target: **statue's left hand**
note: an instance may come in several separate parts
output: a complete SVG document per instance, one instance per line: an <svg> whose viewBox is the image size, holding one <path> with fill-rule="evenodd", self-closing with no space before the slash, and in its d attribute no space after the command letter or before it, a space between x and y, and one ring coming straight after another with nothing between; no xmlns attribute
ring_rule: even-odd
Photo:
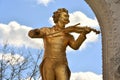
<svg viewBox="0 0 120 80"><path fill-rule="evenodd" d="M91 28L89 27L85 27L84 29L84 33L87 34L91 32Z"/></svg>

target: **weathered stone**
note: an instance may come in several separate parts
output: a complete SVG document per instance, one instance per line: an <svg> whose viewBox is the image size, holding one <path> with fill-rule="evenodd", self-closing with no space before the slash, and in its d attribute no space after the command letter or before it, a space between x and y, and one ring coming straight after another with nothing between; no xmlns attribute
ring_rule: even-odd
<svg viewBox="0 0 120 80"><path fill-rule="evenodd" d="M101 29L102 35L102 47L103 63L103 80L120 80L120 0L86 0L86 1L90 6L94 12L97 18Z"/></svg>

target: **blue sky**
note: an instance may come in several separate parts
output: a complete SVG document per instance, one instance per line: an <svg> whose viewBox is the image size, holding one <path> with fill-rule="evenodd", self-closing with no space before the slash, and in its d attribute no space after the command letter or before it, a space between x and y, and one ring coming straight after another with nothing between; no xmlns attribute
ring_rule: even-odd
<svg viewBox="0 0 120 80"><path fill-rule="evenodd" d="M42 40L37 39L35 40L32 39L32 41L27 35L27 33L30 29L35 28L39 28L47 26L51 26L53 25L51 17L52 16L54 11L55 11L59 8L64 8L68 9L70 16L71 24L69 25L75 24L79 22L82 24L80 25L86 25L95 28L99 30L99 26L97 22L97 20L94 14L90 8L84 0L63 0L65 1L59 0L0 0L0 44L4 43L4 41L8 40L8 43L12 45L13 46L22 47L22 45L26 46L27 47L38 49L43 49L43 45ZM69 64L70 70L71 68L72 73L87 72L92 72L96 74L102 74L102 55L101 38L101 34L99 35L95 35L94 33L90 33L92 34L88 35L88 40L85 41L85 45L84 43L79 50L72 50L68 48L67 52L67 56ZM78 35L74 34L75 37ZM30 44L33 43L33 45Z"/></svg>

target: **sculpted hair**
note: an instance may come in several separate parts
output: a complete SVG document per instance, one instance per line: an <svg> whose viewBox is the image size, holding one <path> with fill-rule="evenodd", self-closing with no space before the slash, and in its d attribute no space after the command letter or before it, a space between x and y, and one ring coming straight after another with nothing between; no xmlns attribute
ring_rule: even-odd
<svg viewBox="0 0 120 80"><path fill-rule="evenodd" d="M66 12L68 15L68 10L64 8L61 8L59 9L53 13L53 17L52 15L54 23L57 23L59 19L61 12Z"/></svg>

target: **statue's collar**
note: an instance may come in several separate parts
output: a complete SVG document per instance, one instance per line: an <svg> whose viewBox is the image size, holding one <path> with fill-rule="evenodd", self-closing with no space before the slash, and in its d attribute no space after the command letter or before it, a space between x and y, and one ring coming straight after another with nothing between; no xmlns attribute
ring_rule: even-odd
<svg viewBox="0 0 120 80"><path fill-rule="evenodd" d="M65 29L58 26L58 25L54 25L53 27L54 29L60 31L58 30L62 30Z"/></svg>

